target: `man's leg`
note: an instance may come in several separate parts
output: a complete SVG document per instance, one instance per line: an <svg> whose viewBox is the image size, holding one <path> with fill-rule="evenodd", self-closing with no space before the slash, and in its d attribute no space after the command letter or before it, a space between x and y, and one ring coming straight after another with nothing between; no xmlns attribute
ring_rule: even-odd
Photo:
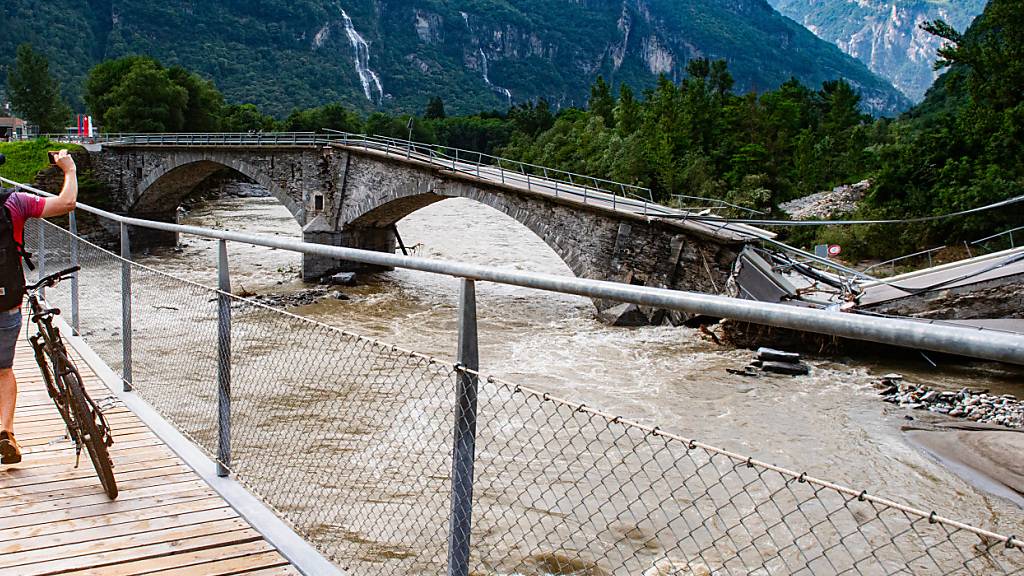
<svg viewBox="0 0 1024 576"><path fill-rule="evenodd" d="M13 431L17 393L17 384L13 366L14 355L18 337L21 327L21 315L20 309L13 312L6 312L0 313L0 464L13 464L21 461L21 449L14 437Z"/></svg>
<svg viewBox="0 0 1024 576"><path fill-rule="evenodd" d="M14 427L14 418L16 406L17 390L16 378L13 369L7 368L5 369L0 369L0 430L6 431L12 434Z"/></svg>

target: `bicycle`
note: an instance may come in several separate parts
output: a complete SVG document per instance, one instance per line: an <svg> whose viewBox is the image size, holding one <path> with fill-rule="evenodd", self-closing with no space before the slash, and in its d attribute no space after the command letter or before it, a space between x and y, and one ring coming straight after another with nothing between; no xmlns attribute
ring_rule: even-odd
<svg viewBox="0 0 1024 576"><path fill-rule="evenodd" d="M60 314L60 309L46 307L43 290L54 286L78 271L80 267L76 266L48 276L31 285L26 287L31 321L36 325L37 333L29 337L49 395L65 423L69 437L75 444L76 457L75 468L79 465L83 445L88 453L105 492L111 500L116 499L118 491L108 450L113 443L108 424L99 407L88 395L79 372L67 351L59 329L53 325L53 317Z"/></svg>

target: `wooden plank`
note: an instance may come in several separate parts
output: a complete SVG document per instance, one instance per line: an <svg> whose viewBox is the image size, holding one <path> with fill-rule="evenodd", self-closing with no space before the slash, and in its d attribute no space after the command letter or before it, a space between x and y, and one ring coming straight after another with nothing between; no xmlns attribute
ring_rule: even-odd
<svg viewBox="0 0 1024 576"><path fill-rule="evenodd" d="M171 541L118 550L96 551L82 557L57 559L9 568L0 569L0 576L28 576L58 573L121 575L141 574L169 567L198 564L211 560L249 555L274 550L255 530L248 528L240 530Z"/></svg>
<svg viewBox="0 0 1024 576"><path fill-rule="evenodd" d="M301 576L301 573L292 565L277 566L279 567L251 570L240 573L248 576ZM164 572L154 573L163 576Z"/></svg>
<svg viewBox="0 0 1024 576"><path fill-rule="evenodd" d="M46 433L56 430L65 430L66 426L54 408L54 414L40 415L35 419L15 418L15 433L19 438ZM124 411L104 411L105 419L112 425L116 423L126 425L143 425L135 415Z"/></svg>
<svg viewBox="0 0 1024 576"><path fill-rule="evenodd" d="M221 502L222 507L194 512L180 513L168 513L162 510L155 518L149 519L145 518L117 524L68 531L60 533L21 538L6 542L0 542L0 555L5 555L33 550L38 550L78 543L136 534L216 521L238 518L237 512ZM0 556L0 562L7 560Z"/></svg>
<svg viewBox="0 0 1024 576"><path fill-rule="evenodd" d="M156 497L133 499L127 499L81 507L68 510L59 510L19 516L9 517L0 516L0 530L66 520L102 516L118 512L148 508L168 504L216 496L215 492L208 487L201 489L194 489L160 495Z"/></svg>
<svg viewBox="0 0 1024 576"><path fill-rule="evenodd" d="M165 517L171 518L177 515L210 510L224 507L228 505L218 496L207 496L166 503L150 507L134 508L121 512L106 513L102 515L48 522L43 524L29 525L0 530L0 545L38 536L48 536L99 528L114 526L135 521L147 521Z"/></svg>
<svg viewBox="0 0 1024 576"><path fill-rule="evenodd" d="M92 493L100 481L94 474L59 482L49 482L9 489L0 490L0 501L10 505L45 501ZM163 467L155 467L147 466L138 470L129 471L122 469L117 470L116 480L121 493L162 483L174 482L186 478L193 478L193 471L187 467L179 464Z"/></svg>
<svg viewBox="0 0 1024 576"><path fill-rule="evenodd" d="M73 483L90 478L95 478L96 472L90 467L69 468L65 465L57 465L34 468L21 468L15 471L26 474L18 474L0 475L0 500L6 495L23 494L38 490L43 490L47 484L59 484L65 482ZM154 453L144 453L135 458L126 458L116 459L114 471L119 479L123 475L150 468L157 469L165 468L169 466L185 466L176 458L171 458L164 454Z"/></svg>
<svg viewBox="0 0 1024 576"><path fill-rule="evenodd" d="M65 570L85 568L95 565L95 554L100 553L110 553L127 549L132 558L138 557L138 551L130 549L207 536L219 535L224 533L245 531L251 535L251 529L243 519L232 518L180 526L170 527L165 529L118 536L107 536L93 540L21 552L6 554L0 557L0 574L18 572L6 570L12 568L21 568L23 573L45 571L42 566L51 566L54 561L63 560L60 569ZM25 565L36 565L31 567Z"/></svg>
<svg viewBox="0 0 1024 576"><path fill-rule="evenodd" d="M147 429L142 429L142 431L127 433L129 434L117 434L111 450L118 448L118 444L122 448L135 447L137 443L156 440L156 437ZM31 446L22 454L37 454L74 449L70 443L61 442L60 444L45 444L38 446Z"/></svg>
<svg viewBox="0 0 1024 576"><path fill-rule="evenodd" d="M53 501L37 501L27 504L15 504L7 506L0 506L0 517L13 517L44 513L114 503L103 493L100 487L92 493L68 497ZM177 492L207 488L206 483L191 474L185 478L173 482L147 488L143 488L120 494L116 502L122 502L134 499L142 499Z"/></svg>
<svg viewBox="0 0 1024 576"><path fill-rule="evenodd" d="M87 497L94 497L102 492L102 486L98 478L94 478L92 482L85 482L81 486L77 486L13 497L7 500L0 500L12 507L17 506L23 508L31 506L38 508L57 509L76 506ZM188 482L198 482L192 471L187 469L183 470L179 469L162 474L151 475L141 478L127 478L117 477L117 483L119 490L119 497L129 498L138 496L142 492L164 486ZM89 500L100 500L97 498L89 498Z"/></svg>
<svg viewBox="0 0 1024 576"><path fill-rule="evenodd" d="M66 573L81 574L230 574L293 575L299 572L183 462L128 409L119 403L104 411L115 441L110 449L120 493L117 501L110 501L103 492L87 455L83 454L77 469L73 445L64 438L65 427L45 388L32 354L25 343L20 341L15 366L21 392L16 412L15 431L23 448L24 460L16 466L0 467L0 576ZM110 389L79 358L77 363L88 393L98 401L112 396Z"/></svg>
<svg viewBox="0 0 1024 576"><path fill-rule="evenodd" d="M45 457L25 459L19 464L8 466L0 470L0 482L5 486L13 486L38 476L58 477L62 474L77 474L73 467L74 461L74 454L72 450L66 454L49 455ZM144 461L150 459L154 461L172 458L178 462L178 459L169 448L159 443L146 447L137 447L130 450L118 451L111 450L111 455L116 466ZM77 470L85 470L81 467Z"/></svg>
<svg viewBox="0 0 1024 576"><path fill-rule="evenodd" d="M275 552L266 552L264 553L204 563L195 566L175 568L145 573L149 576L190 576L198 574L205 576L228 576L238 574L269 576L267 575L296 575L301 574L291 566L287 562L281 555Z"/></svg>
<svg viewBox="0 0 1024 576"><path fill-rule="evenodd" d="M55 427L51 429L26 432L16 428L15 435L20 445L24 448L46 447L53 446L74 447L67 435L66 429L62 424L59 428ZM134 437L151 433L148 427L136 421L137 422L108 422L112 437L122 438L129 437Z"/></svg>

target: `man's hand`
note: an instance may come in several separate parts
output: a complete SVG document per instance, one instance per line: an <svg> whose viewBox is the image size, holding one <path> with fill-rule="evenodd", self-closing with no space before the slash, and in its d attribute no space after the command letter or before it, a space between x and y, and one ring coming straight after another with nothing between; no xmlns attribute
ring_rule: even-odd
<svg viewBox="0 0 1024 576"><path fill-rule="evenodd" d="M59 167L65 174L71 174L75 173L77 169L74 160L66 149L62 149L55 155L55 165Z"/></svg>
<svg viewBox="0 0 1024 576"><path fill-rule="evenodd" d="M41 214L42 218L64 215L75 209L78 189L77 176L77 169L74 161L66 149L62 149L56 154L54 162L64 173L64 184L59 196L47 198Z"/></svg>

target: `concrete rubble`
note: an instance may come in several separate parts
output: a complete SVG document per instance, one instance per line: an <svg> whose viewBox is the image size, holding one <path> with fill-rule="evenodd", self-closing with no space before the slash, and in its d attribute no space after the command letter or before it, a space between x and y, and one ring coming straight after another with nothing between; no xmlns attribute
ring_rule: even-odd
<svg viewBox="0 0 1024 576"><path fill-rule="evenodd" d="M265 305L275 308L286 308L304 306L314 304L327 299L339 300L346 301L352 298L348 295L330 287L318 287L297 292L285 294L263 294L251 296L250 299Z"/></svg>
<svg viewBox="0 0 1024 576"><path fill-rule="evenodd" d="M758 349L753 360L743 370L731 369L726 370L733 375L756 376L763 372L797 376L809 374L810 368L806 363L800 362L800 354L781 351L763 347Z"/></svg>
<svg viewBox="0 0 1024 576"><path fill-rule="evenodd" d="M848 214L855 211L859 202L871 188L872 184L868 179L854 184L839 186L830 191L821 192L790 201L779 205L780 209L795 220L820 219L827 219L832 216Z"/></svg>
<svg viewBox="0 0 1024 576"><path fill-rule="evenodd" d="M892 374L884 376L876 385L884 401L908 408L924 410L984 424L992 424L1016 429L1024 428L1024 403L1009 394L999 396L990 394L985 391L977 391L966 388L956 391L941 391L922 385L917 385L905 382L900 375Z"/></svg>

